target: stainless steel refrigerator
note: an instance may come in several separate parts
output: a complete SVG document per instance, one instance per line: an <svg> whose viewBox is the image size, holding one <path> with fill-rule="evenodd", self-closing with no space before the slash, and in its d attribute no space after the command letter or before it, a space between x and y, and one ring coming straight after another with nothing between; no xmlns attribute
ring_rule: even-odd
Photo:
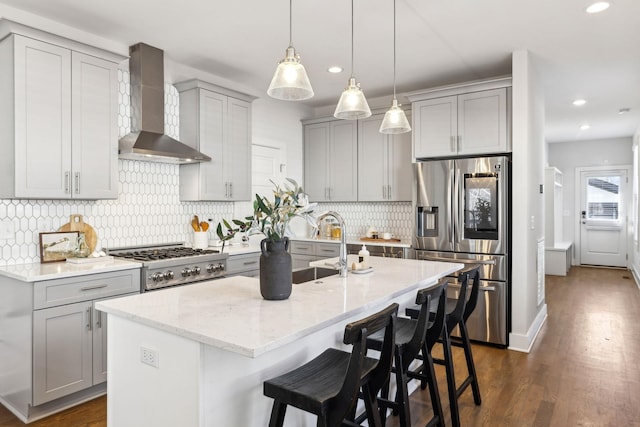
<svg viewBox="0 0 640 427"><path fill-rule="evenodd" d="M503 346L507 345L510 268L509 256L510 246L509 204L510 160L507 156L487 157L419 161L414 166L414 190L413 194L414 224L413 245L417 259L434 260L480 265L481 286L477 306L467 325L471 339ZM460 284L453 279L449 286L448 296L456 299Z"/></svg>

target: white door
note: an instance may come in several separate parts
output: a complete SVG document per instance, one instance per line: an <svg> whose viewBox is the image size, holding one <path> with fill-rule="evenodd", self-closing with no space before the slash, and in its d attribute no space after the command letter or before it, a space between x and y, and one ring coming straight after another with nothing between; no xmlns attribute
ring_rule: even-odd
<svg viewBox="0 0 640 427"><path fill-rule="evenodd" d="M627 190L627 169L601 169L597 170L584 170L580 172L580 264L627 267L627 235L626 228L627 216L626 212Z"/></svg>
<svg viewBox="0 0 640 427"><path fill-rule="evenodd" d="M275 185L270 181L280 184L284 181L284 165L281 159L280 148L269 146L253 145L252 150L252 195L259 194L272 200L272 193Z"/></svg>

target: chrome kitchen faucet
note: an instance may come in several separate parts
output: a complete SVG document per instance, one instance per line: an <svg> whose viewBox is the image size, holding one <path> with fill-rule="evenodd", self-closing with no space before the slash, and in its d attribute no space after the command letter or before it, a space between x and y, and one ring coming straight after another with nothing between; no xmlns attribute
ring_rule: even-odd
<svg viewBox="0 0 640 427"><path fill-rule="evenodd" d="M341 232L341 238L339 259L338 263L333 267L338 266L340 271L340 277L347 277L348 268L347 261L346 236L346 229L344 220L337 212L333 211L328 211L319 215L317 219L317 224L319 229L320 222L329 216L333 217L338 221Z"/></svg>

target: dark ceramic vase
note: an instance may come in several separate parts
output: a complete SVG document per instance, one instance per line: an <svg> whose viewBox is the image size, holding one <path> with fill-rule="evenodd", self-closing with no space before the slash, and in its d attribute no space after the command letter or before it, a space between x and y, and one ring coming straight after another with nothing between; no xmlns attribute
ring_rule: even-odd
<svg viewBox="0 0 640 427"><path fill-rule="evenodd" d="M264 299L269 300L281 300L286 299L290 296L292 289L292 263L291 256L288 251L289 241L286 236L282 241L269 241L265 238L261 242L260 271L260 290Z"/></svg>

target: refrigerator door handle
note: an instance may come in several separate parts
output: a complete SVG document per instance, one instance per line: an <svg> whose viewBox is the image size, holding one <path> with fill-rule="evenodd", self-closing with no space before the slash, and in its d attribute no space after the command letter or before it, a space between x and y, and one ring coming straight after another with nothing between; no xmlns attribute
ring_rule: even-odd
<svg viewBox="0 0 640 427"><path fill-rule="evenodd" d="M457 216L458 208L458 197L457 197L459 189L458 188L459 183L458 180L458 170L454 162L452 167L450 171L451 181L451 186L452 190L450 194L451 218L451 246L455 251L456 247L456 243L458 232L458 220Z"/></svg>
<svg viewBox="0 0 640 427"><path fill-rule="evenodd" d="M459 263L466 264L490 265L496 265L496 259L483 260L471 259L459 259L446 257L428 256L423 256L419 259L433 261L439 261Z"/></svg>

